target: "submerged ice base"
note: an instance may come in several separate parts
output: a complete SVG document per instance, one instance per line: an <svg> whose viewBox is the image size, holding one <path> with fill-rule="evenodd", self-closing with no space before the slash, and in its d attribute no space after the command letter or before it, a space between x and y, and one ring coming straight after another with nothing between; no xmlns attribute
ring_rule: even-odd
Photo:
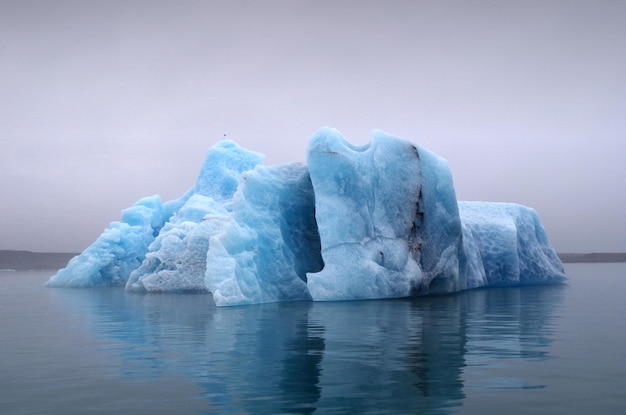
<svg viewBox="0 0 626 415"><path fill-rule="evenodd" d="M478 287L557 283L565 280L564 270L534 210L511 203L457 202L451 173L446 161L421 146L376 130L369 145L356 146L346 141L336 129L322 128L312 137L307 152L307 163L293 163L276 166L261 166L262 155L246 150L229 140L222 140L209 150L195 185L180 198L163 204L159 196L146 197L122 212L121 222L113 222L94 243L48 280L48 287L87 287L124 285L128 291L154 292L210 291L218 306L313 299L318 301L393 298L451 292Z"/></svg>

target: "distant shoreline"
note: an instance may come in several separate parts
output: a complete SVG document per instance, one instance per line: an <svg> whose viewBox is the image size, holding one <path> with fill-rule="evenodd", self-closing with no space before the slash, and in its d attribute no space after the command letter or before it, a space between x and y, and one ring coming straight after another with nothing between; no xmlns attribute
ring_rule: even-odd
<svg viewBox="0 0 626 415"><path fill-rule="evenodd" d="M0 270L26 271L41 270L46 270L54 271L65 267L71 258L79 254L76 253L40 252L13 250L0 250Z"/></svg>
<svg viewBox="0 0 626 415"><path fill-rule="evenodd" d="M28 271L33 270L57 270L65 267L70 260L79 253L38 252L11 250L0 250L0 270ZM626 253L559 253L558 255L563 263L611 263L626 262Z"/></svg>
<svg viewBox="0 0 626 415"><path fill-rule="evenodd" d="M626 253L587 253L583 254L579 253L559 253L558 255L563 263L605 263L626 262Z"/></svg>

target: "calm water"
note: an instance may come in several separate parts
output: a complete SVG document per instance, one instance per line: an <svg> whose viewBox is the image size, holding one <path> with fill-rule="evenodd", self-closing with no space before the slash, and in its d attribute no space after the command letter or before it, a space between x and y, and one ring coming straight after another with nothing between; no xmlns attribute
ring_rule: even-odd
<svg viewBox="0 0 626 415"><path fill-rule="evenodd" d="M566 267L571 279L567 285L479 290L439 297L406 300L329 303L294 303L215 309L208 295L130 295L119 289L72 290L43 288L50 272L0 272L0 414L172 413L187 414L220 413L460 413L553 414L626 413L626 308L623 294L626 287L626 264L574 264Z"/></svg>

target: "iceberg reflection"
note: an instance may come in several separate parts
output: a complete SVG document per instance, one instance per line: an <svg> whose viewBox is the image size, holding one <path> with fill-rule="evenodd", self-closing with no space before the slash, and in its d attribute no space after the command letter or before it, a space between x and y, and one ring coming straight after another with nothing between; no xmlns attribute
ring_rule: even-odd
<svg viewBox="0 0 626 415"><path fill-rule="evenodd" d="M489 377L489 367L503 360L515 365L520 359L541 361L550 357L548 347L552 340L554 314L562 302L564 286L556 285L468 291L452 295L397 300L338 302L293 302L229 308L207 306L211 294L175 294L149 295L128 293L119 288L95 290L54 290L54 297L74 314L88 331L105 340L113 368L112 376L145 380L173 374L200 385L211 412L292 413L332 412L349 410L355 413L448 413L462 405L467 387L547 387L530 383L523 378L499 380Z"/></svg>

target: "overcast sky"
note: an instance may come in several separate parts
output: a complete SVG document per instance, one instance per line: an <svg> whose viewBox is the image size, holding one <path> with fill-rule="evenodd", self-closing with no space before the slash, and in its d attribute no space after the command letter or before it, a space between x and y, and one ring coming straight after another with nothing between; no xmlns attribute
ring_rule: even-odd
<svg viewBox="0 0 626 415"><path fill-rule="evenodd" d="M88 246L127 207L143 196L160 194L165 201L181 196L194 183L207 149L225 134L245 147L266 154L266 165L305 160L307 141L320 126L337 127L347 139L358 144L369 141L371 130L377 128L421 144L449 161L459 199L516 202L536 208L556 249L561 252L626 251L626 0L550 1L337 1L174 1L0 0L0 249L79 252Z"/></svg>

